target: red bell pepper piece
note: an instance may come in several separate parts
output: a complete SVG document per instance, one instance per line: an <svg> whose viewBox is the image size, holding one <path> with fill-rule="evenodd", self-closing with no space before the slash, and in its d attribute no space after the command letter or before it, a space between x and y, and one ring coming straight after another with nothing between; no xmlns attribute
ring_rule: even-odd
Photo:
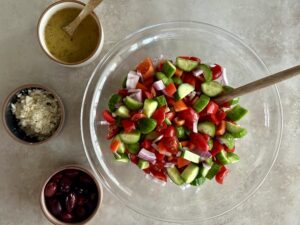
<svg viewBox="0 0 300 225"><path fill-rule="evenodd" d="M219 78L222 74L222 69L220 65L216 64L214 65L216 66L211 67L213 78L213 80L215 80Z"/></svg>
<svg viewBox="0 0 300 225"><path fill-rule="evenodd" d="M191 133L190 136L191 143L195 146L194 149L194 150L199 151L207 151L209 150L209 146L207 141L207 137L202 134L198 133Z"/></svg>
<svg viewBox="0 0 300 225"><path fill-rule="evenodd" d="M174 83L170 83L164 90L165 94L167 94L169 96L173 96L173 93L174 95L177 90L176 87Z"/></svg>
<svg viewBox="0 0 300 225"><path fill-rule="evenodd" d="M155 121L156 119L156 121L158 125L162 125L162 124L164 121L166 116L165 113L165 107L161 107L159 108L153 113L152 117Z"/></svg>
<svg viewBox="0 0 300 225"><path fill-rule="evenodd" d="M169 126L164 132L164 137L174 137L176 132L175 133L175 128L173 126Z"/></svg>
<svg viewBox="0 0 300 225"><path fill-rule="evenodd" d="M175 112L170 112L172 111L166 113L166 118L168 118L171 122L175 116Z"/></svg>
<svg viewBox="0 0 300 225"><path fill-rule="evenodd" d="M108 110L104 110L102 114L103 117L107 122L113 124L111 123L115 123L115 119L112 115Z"/></svg>
<svg viewBox="0 0 300 225"><path fill-rule="evenodd" d="M146 118L146 115L142 113L136 113L132 115L131 120L136 122L137 121L140 119L145 118Z"/></svg>
<svg viewBox="0 0 300 225"><path fill-rule="evenodd" d="M167 181L167 178L165 174L161 171L157 171L153 170L152 172L151 170L152 175L156 178L165 182Z"/></svg>
<svg viewBox="0 0 300 225"><path fill-rule="evenodd" d="M229 170L224 166L223 165L217 174L216 173L215 179L217 183L222 184L223 184L224 179L225 177L229 172Z"/></svg>
<svg viewBox="0 0 300 225"><path fill-rule="evenodd" d="M130 161L135 164L138 164L138 160L139 160L138 156L133 154L129 154Z"/></svg>
<svg viewBox="0 0 300 225"><path fill-rule="evenodd" d="M213 147L211 151L211 153L213 157L223 150L224 148L223 146L219 141L215 140L213 142Z"/></svg>
<svg viewBox="0 0 300 225"><path fill-rule="evenodd" d="M121 143L120 141L115 139L115 140L112 141L110 145L110 148L112 152L117 152L118 149Z"/></svg>
<svg viewBox="0 0 300 225"><path fill-rule="evenodd" d="M129 133L130 132L136 129L135 124L134 122L128 119L123 119L121 122L125 132Z"/></svg>
<svg viewBox="0 0 300 225"><path fill-rule="evenodd" d="M188 129L193 130L193 123L199 119L199 117L197 113L190 107L186 110L182 111L178 113L178 117L184 120L185 120L185 125Z"/></svg>
<svg viewBox="0 0 300 225"><path fill-rule="evenodd" d="M177 160L177 167L180 168L184 167L190 164L190 161L187 160L181 157L178 157Z"/></svg>
<svg viewBox="0 0 300 225"><path fill-rule="evenodd" d="M150 150L151 148L152 143L151 140L145 139L144 139L141 144L141 148L146 148L144 149Z"/></svg>
<svg viewBox="0 0 300 225"><path fill-rule="evenodd" d="M219 107L214 101L210 101L206 108L207 115L208 114L212 115L210 114L216 114L219 108Z"/></svg>
<svg viewBox="0 0 300 225"><path fill-rule="evenodd" d="M220 136L224 134L226 130L226 122L223 120L222 120L219 125L218 125L216 130L215 135Z"/></svg>

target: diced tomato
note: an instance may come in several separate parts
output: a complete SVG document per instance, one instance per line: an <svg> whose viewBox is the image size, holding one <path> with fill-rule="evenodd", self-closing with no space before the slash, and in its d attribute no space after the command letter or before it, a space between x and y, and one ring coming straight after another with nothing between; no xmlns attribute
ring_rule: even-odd
<svg viewBox="0 0 300 225"><path fill-rule="evenodd" d="M219 125L218 125L216 130L215 135L220 136L224 134L226 129L226 122L223 120L222 120Z"/></svg>
<svg viewBox="0 0 300 225"><path fill-rule="evenodd" d="M154 87L152 86L150 90L150 92L153 97L153 98L157 96L157 93Z"/></svg>
<svg viewBox="0 0 300 225"><path fill-rule="evenodd" d="M227 152L233 152L231 153L235 152L235 146L233 149L229 149L226 145L222 145L224 146L224 150Z"/></svg>
<svg viewBox="0 0 300 225"><path fill-rule="evenodd" d="M167 177L166 176L163 172L159 171L151 171L151 172L155 178L156 178L165 182L167 181Z"/></svg>
<svg viewBox="0 0 300 225"><path fill-rule="evenodd" d="M148 91L144 91L143 93L145 97L145 98L150 99L154 98L153 97L152 93Z"/></svg>
<svg viewBox="0 0 300 225"><path fill-rule="evenodd" d="M196 87L196 84L197 80L195 76L193 74L189 73L184 73L183 78L182 78L184 83L187 83L193 86L194 87Z"/></svg>
<svg viewBox="0 0 300 225"><path fill-rule="evenodd" d="M182 147L187 147L189 144L189 142L187 141L181 141L180 143Z"/></svg>
<svg viewBox="0 0 300 225"><path fill-rule="evenodd" d="M173 104L175 112L178 112L188 109L188 108L184 102L183 100L179 100L177 101Z"/></svg>
<svg viewBox="0 0 300 225"><path fill-rule="evenodd" d="M193 130L193 123L199 119L199 117L197 113L195 112L193 108L189 107L187 107L189 108L183 111L178 112L178 117L184 120L185 120L185 125L188 129Z"/></svg>
<svg viewBox="0 0 300 225"><path fill-rule="evenodd" d="M217 183L222 184L223 184L224 179L229 172L229 170L224 166L223 165L217 174L216 173L215 179Z"/></svg>
<svg viewBox="0 0 300 225"><path fill-rule="evenodd" d="M226 113L224 111L220 110L218 110L218 112L216 114L217 119L220 121L224 120L226 117Z"/></svg>
<svg viewBox="0 0 300 225"><path fill-rule="evenodd" d="M132 131L136 129L135 124L134 122L128 119L123 119L121 122L125 132L127 132L127 133Z"/></svg>
<svg viewBox="0 0 300 225"><path fill-rule="evenodd" d="M218 104L217 104L213 101L211 100L207 106L206 108L207 114L216 114L219 108Z"/></svg>
<svg viewBox="0 0 300 225"><path fill-rule="evenodd" d="M169 126L164 132L164 137L174 137L175 135L175 128L173 126Z"/></svg>
<svg viewBox="0 0 300 225"><path fill-rule="evenodd" d="M174 75L178 77L181 77L183 75L183 71L178 68L177 67Z"/></svg>
<svg viewBox="0 0 300 225"><path fill-rule="evenodd" d="M209 115L209 117L207 119L216 125L219 125L220 122L215 114L213 114Z"/></svg>
<svg viewBox="0 0 300 225"><path fill-rule="evenodd" d="M174 83L170 83L164 90L165 93L169 96L173 96L173 94L175 94L177 90L175 84Z"/></svg>
<svg viewBox="0 0 300 225"><path fill-rule="evenodd" d="M165 155L161 154L157 152L155 152L157 162L158 161L159 162L163 162L164 161Z"/></svg>
<svg viewBox="0 0 300 225"><path fill-rule="evenodd" d="M180 126L184 125L185 121L185 120L180 119L177 117L175 117L174 121L175 125Z"/></svg>
<svg viewBox="0 0 300 225"><path fill-rule="evenodd" d="M145 118L146 118L146 115L140 112L136 113L134 113L131 118L131 120L136 122L137 121L140 119Z"/></svg>
<svg viewBox="0 0 300 225"><path fill-rule="evenodd" d="M123 97L129 96L127 95L129 94L127 89L120 89L118 92L118 94L122 96Z"/></svg>
<svg viewBox="0 0 300 225"><path fill-rule="evenodd" d="M181 157L178 157L177 160L177 164L178 168L181 168L186 166L190 164L190 161L187 160Z"/></svg>
<svg viewBox="0 0 300 225"><path fill-rule="evenodd" d="M167 148L166 147L162 141L160 141L157 145L158 151L160 154L165 154L163 153L167 152Z"/></svg>
<svg viewBox="0 0 300 225"><path fill-rule="evenodd" d="M153 76L151 76L151 77L146 79L143 81L143 85L146 87L151 87L153 83Z"/></svg>
<svg viewBox="0 0 300 225"><path fill-rule="evenodd" d="M163 134L163 132L168 126L164 121L162 124L157 126L156 129L157 132L161 134L162 132Z"/></svg>
<svg viewBox="0 0 300 225"><path fill-rule="evenodd" d="M130 161L135 164L138 164L138 160L139 160L138 156L133 154L129 154Z"/></svg>
<svg viewBox="0 0 300 225"><path fill-rule="evenodd" d="M213 78L213 80L215 80L219 78L222 74L222 69L220 65L216 64L214 65L216 66L211 67Z"/></svg>
<svg viewBox="0 0 300 225"><path fill-rule="evenodd" d="M172 154L177 154L178 150L179 142L177 138L173 136L174 137L163 137L163 139L159 142L160 146L159 144L159 150L160 148L161 146L163 151L164 150L165 150L171 153Z"/></svg>
<svg viewBox="0 0 300 225"><path fill-rule="evenodd" d="M213 147L211 151L211 153L213 157L223 150L224 148L222 144L218 141L217 140L213 140Z"/></svg>
<svg viewBox="0 0 300 225"><path fill-rule="evenodd" d="M151 170L149 166L148 168L142 170L147 174L150 174Z"/></svg>
<svg viewBox="0 0 300 225"><path fill-rule="evenodd" d="M207 136L206 138L203 134L197 133L191 133L190 135L191 143L196 146L195 147L194 150L199 151L207 151L209 150L209 146L207 140Z"/></svg>
<svg viewBox="0 0 300 225"><path fill-rule="evenodd" d="M151 148L152 143L151 140L145 139L144 139L141 144L141 148L146 148L144 149L150 150Z"/></svg>
<svg viewBox="0 0 300 225"><path fill-rule="evenodd" d="M111 123L109 124L115 123L115 119L112 115L108 110L104 110L102 114L103 118L109 123Z"/></svg>
<svg viewBox="0 0 300 225"><path fill-rule="evenodd" d="M113 124L109 125L108 129L108 133L106 138L108 139L108 140L112 138L116 135L117 135L119 131L119 127L117 125Z"/></svg>
<svg viewBox="0 0 300 225"><path fill-rule="evenodd" d="M205 119L206 118L208 114L207 114L206 110L202 110L202 111L198 113L199 117L199 119L203 119L204 118Z"/></svg>
<svg viewBox="0 0 300 225"><path fill-rule="evenodd" d="M142 74L145 80L146 79L152 77L154 74L154 69L153 64L151 58L147 57L149 58L144 59L141 63L137 65L136 70Z"/></svg>
<svg viewBox="0 0 300 225"><path fill-rule="evenodd" d="M166 116L165 115L165 107L161 107L159 108L153 113L152 117L155 121L156 119L156 121L158 125L162 125L162 124L165 120Z"/></svg>
<svg viewBox="0 0 300 225"><path fill-rule="evenodd" d="M115 139L114 141L113 139L110 145L110 148L112 152L117 152L118 149L121 143L120 141Z"/></svg>
<svg viewBox="0 0 300 225"><path fill-rule="evenodd" d="M148 91L148 88L144 85L140 83L137 83L137 84L136 88L139 89L143 90L144 91Z"/></svg>
<svg viewBox="0 0 300 225"><path fill-rule="evenodd" d="M165 62L165 60L160 60L157 66L157 71L159 71L157 72L162 71L163 66Z"/></svg>
<svg viewBox="0 0 300 225"><path fill-rule="evenodd" d="M168 105L172 105L173 106L175 102L175 100L173 98L166 96L165 95L167 102Z"/></svg>
<svg viewBox="0 0 300 225"><path fill-rule="evenodd" d="M205 79L203 74L199 76L198 75L197 80L198 80L200 85L205 82ZM201 90L199 89L201 88L197 89L197 90Z"/></svg>
<svg viewBox="0 0 300 225"><path fill-rule="evenodd" d="M232 105L228 102L224 102L226 103L222 103L220 106L224 108L230 108L231 106Z"/></svg>
<svg viewBox="0 0 300 225"><path fill-rule="evenodd" d="M171 121L174 119L175 115L175 113L170 111L171 112L167 112L166 114L166 118L167 118Z"/></svg>

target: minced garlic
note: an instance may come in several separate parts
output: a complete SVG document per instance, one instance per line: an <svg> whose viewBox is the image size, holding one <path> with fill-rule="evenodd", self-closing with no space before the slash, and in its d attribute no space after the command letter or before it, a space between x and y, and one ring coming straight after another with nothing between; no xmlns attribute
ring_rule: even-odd
<svg viewBox="0 0 300 225"><path fill-rule="evenodd" d="M60 108L57 100L52 94L47 91L39 89L31 89L33 90L28 90L28 94L22 94L18 95L18 99L15 104L11 104L11 108L12 112L18 120L20 128L25 132L27 136L31 137L35 137L39 140L43 140L52 135L57 128L59 124L61 117Z"/></svg>

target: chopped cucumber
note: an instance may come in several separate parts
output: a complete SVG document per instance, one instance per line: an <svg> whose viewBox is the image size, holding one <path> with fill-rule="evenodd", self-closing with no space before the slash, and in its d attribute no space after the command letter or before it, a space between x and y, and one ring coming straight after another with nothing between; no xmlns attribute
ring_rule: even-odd
<svg viewBox="0 0 300 225"><path fill-rule="evenodd" d="M223 92L226 93L230 92L234 90L234 88L229 86L223 86ZM229 101L230 106L231 105L234 105L238 103L240 99L241 98L237 97Z"/></svg>
<svg viewBox="0 0 300 225"><path fill-rule="evenodd" d="M200 175L200 174L199 172L197 176L191 183L191 185L195 186L199 186L203 184L205 182L206 178Z"/></svg>
<svg viewBox="0 0 300 225"><path fill-rule="evenodd" d="M235 141L233 136L229 133L226 133L220 137L219 138L220 142L226 145L229 149L233 149L235 145Z"/></svg>
<svg viewBox="0 0 300 225"><path fill-rule="evenodd" d="M149 134L145 135L145 139L149 140L153 140L159 137L159 134L155 131L150 132Z"/></svg>
<svg viewBox="0 0 300 225"><path fill-rule="evenodd" d="M209 103L210 99L209 97L203 94L202 94L193 105L194 110L198 113L202 111Z"/></svg>
<svg viewBox="0 0 300 225"><path fill-rule="evenodd" d="M172 77L173 82L177 85L179 85L183 83L182 79L176 76Z"/></svg>
<svg viewBox="0 0 300 225"><path fill-rule="evenodd" d="M158 80L162 80L162 82L165 83L163 84L167 86L168 85L173 81L165 75L165 74L161 72L157 72L156 75L156 77Z"/></svg>
<svg viewBox="0 0 300 225"><path fill-rule="evenodd" d="M150 165L148 161L141 159L139 159L138 163L138 167L143 170L143 169L147 169Z"/></svg>
<svg viewBox="0 0 300 225"><path fill-rule="evenodd" d="M209 167L205 167L202 165L198 168L200 168L199 173L202 177L206 177L206 176L208 173L210 169Z"/></svg>
<svg viewBox="0 0 300 225"><path fill-rule="evenodd" d="M172 123L169 118L165 118L165 122L168 126L172 125Z"/></svg>
<svg viewBox="0 0 300 225"><path fill-rule="evenodd" d="M136 143L132 144L127 144L126 147L129 153L134 154L138 153L140 149L139 143Z"/></svg>
<svg viewBox="0 0 300 225"><path fill-rule="evenodd" d="M177 168L175 167L171 167L166 169L167 171L167 173L170 178L174 183L178 185L182 185L184 182L184 181L181 176Z"/></svg>
<svg viewBox="0 0 300 225"><path fill-rule="evenodd" d="M120 106L115 112L116 115L121 117L122 118L129 118L130 116L128 108L124 106Z"/></svg>
<svg viewBox="0 0 300 225"><path fill-rule="evenodd" d="M144 101L144 105L143 109L145 114L149 119L155 111L157 109L158 105L157 101L156 101L152 99L147 99Z"/></svg>
<svg viewBox="0 0 300 225"><path fill-rule="evenodd" d="M140 139L141 133L138 131L134 131L129 133L122 132L119 134L121 141L125 143L126 144L133 144L137 143Z"/></svg>
<svg viewBox="0 0 300 225"><path fill-rule="evenodd" d="M210 151L211 151L213 147L213 141L214 140L210 139L208 140L209 150Z"/></svg>
<svg viewBox="0 0 300 225"><path fill-rule="evenodd" d="M232 109L231 109L226 112L227 116L228 119L233 121L237 121L240 120L243 116L247 114L248 110L244 108L239 105L234 106Z"/></svg>
<svg viewBox="0 0 300 225"><path fill-rule="evenodd" d="M227 157L230 161L230 163L235 163L239 161L240 159L238 155L234 153L230 152L228 152L227 155Z"/></svg>
<svg viewBox="0 0 300 225"><path fill-rule="evenodd" d="M208 158L204 161L207 165L212 166L213 164L213 159L212 158Z"/></svg>
<svg viewBox="0 0 300 225"><path fill-rule="evenodd" d="M212 81L213 76L212 73L212 72L209 66L205 64L200 64L199 68L202 70L204 75L205 81Z"/></svg>
<svg viewBox="0 0 300 225"><path fill-rule="evenodd" d="M198 131L202 133L206 134L212 137L214 137L216 129L215 125L211 122L207 121L203 122L200 122L198 125Z"/></svg>
<svg viewBox="0 0 300 225"><path fill-rule="evenodd" d="M167 77L172 77L175 73L176 69L175 65L173 65L168 59L163 65L163 66L162 70Z"/></svg>
<svg viewBox="0 0 300 225"><path fill-rule="evenodd" d="M185 132L185 130L183 126L175 126L175 129L176 135L178 139L182 139L186 137Z"/></svg>
<svg viewBox="0 0 300 225"><path fill-rule="evenodd" d="M158 102L158 107L161 107L167 105L167 103L166 99L164 95L160 95L162 96L158 96L154 99Z"/></svg>
<svg viewBox="0 0 300 225"><path fill-rule="evenodd" d="M139 120L138 119L137 126L139 130L140 130L142 134L147 134L153 131L156 127L157 123L154 119L148 118L143 118Z"/></svg>
<svg viewBox="0 0 300 225"><path fill-rule="evenodd" d="M120 143L117 150L118 153L125 153L125 148L126 150L125 145L121 140L119 135L116 135L113 140L117 140L121 142Z"/></svg>
<svg viewBox="0 0 300 225"><path fill-rule="evenodd" d="M197 165L193 163L192 163L188 165L181 174L181 176L185 182L186 183L190 183L197 177L199 170L199 169L198 165Z"/></svg>
<svg viewBox="0 0 300 225"><path fill-rule="evenodd" d="M227 156L227 152L224 150L223 150L217 154L216 157L220 163L224 165L229 164L230 164L230 161Z"/></svg>
<svg viewBox="0 0 300 225"><path fill-rule="evenodd" d="M109 100L108 105L110 112L115 112L116 108L116 104L120 103L122 99L122 97L118 94L114 94L110 96Z"/></svg>
<svg viewBox="0 0 300 225"><path fill-rule="evenodd" d="M129 108L131 110L137 110L143 107L143 103L140 102L136 100L129 96L127 96L124 100L124 102L128 109Z"/></svg>
<svg viewBox="0 0 300 225"><path fill-rule="evenodd" d="M214 97L220 94L221 92L222 94L223 89L221 84L216 81L208 81L210 82L205 82L201 84L201 89L203 93L210 97Z"/></svg>
<svg viewBox="0 0 300 225"><path fill-rule="evenodd" d="M115 160L119 162L121 162L128 163L129 161L128 155L125 153L123 154L115 154Z"/></svg>
<svg viewBox="0 0 300 225"><path fill-rule="evenodd" d="M185 97L193 91L194 91L195 88L191 85L187 83L184 83L180 85L179 86L177 91L179 99L183 99Z"/></svg>
<svg viewBox="0 0 300 225"><path fill-rule="evenodd" d="M122 118L120 116L116 116L115 119L116 122L115 122L118 127L122 127L121 121L122 123Z"/></svg>
<svg viewBox="0 0 300 225"><path fill-rule="evenodd" d="M241 138L247 134L247 130L244 128L238 125L226 121L226 130L235 138Z"/></svg>
<svg viewBox="0 0 300 225"><path fill-rule="evenodd" d="M187 59L182 59L184 58L177 57L176 60L176 64L180 69L184 71L189 72L196 68L197 67L199 63L196 61L191 60Z"/></svg>
<svg viewBox="0 0 300 225"><path fill-rule="evenodd" d="M199 163L200 161L200 156L186 149L185 148L181 156L182 157L187 160L195 163Z"/></svg>
<svg viewBox="0 0 300 225"><path fill-rule="evenodd" d="M214 176L218 173L221 168L221 166L215 163L214 163L208 172L206 176L206 178L210 180L214 178Z"/></svg>

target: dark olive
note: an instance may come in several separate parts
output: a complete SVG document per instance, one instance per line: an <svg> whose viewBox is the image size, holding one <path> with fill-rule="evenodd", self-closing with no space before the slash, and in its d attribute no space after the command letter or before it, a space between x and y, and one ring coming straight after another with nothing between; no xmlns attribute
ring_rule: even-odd
<svg viewBox="0 0 300 225"><path fill-rule="evenodd" d="M63 192L69 192L71 190L71 186L73 182L70 177L66 176L65 176L61 179L60 184L60 190Z"/></svg>
<svg viewBox="0 0 300 225"><path fill-rule="evenodd" d="M62 221L67 222L72 222L74 218L74 215L71 213L65 212L61 214L61 217Z"/></svg>
<svg viewBox="0 0 300 225"><path fill-rule="evenodd" d="M73 192L71 193L66 197L65 202L67 212L72 212L76 205L77 199L77 197L75 193Z"/></svg>
<svg viewBox="0 0 300 225"><path fill-rule="evenodd" d="M75 212L77 217L82 220L83 219L86 217L87 213L85 208L81 206L79 207L77 207Z"/></svg>
<svg viewBox="0 0 300 225"><path fill-rule="evenodd" d="M79 181L80 183L85 185L89 185L94 183L93 179L88 175L86 174L84 174L80 176Z"/></svg>
<svg viewBox="0 0 300 225"><path fill-rule="evenodd" d="M61 172L60 172L56 174L51 178L51 181L58 183L59 183L61 179L63 176Z"/></svg>
<svg viewBox="0 0 300 225"><path fill-rule="evenodd" d="M82 195L78 195L77 205L82 206L88 202L88 197L87 199L84 195L80 194Z"/></svg>
<svg viewBox="0 0 300 225"><path fill-rule="evenodd" d="M79 175L79 171L75 169L66 169L68 170L64 170L64 174L68 176L73 178L74 177L78 176Z"/></svg>
<svg viewBox="0 0 300 225"><path fill-rule="evenodd" d="M60 203L57 199L50 199L47 201L47 205L49 210L53 215L57 217L58 216L60 215L62 211L62 207Z"/></svg>
<svg viewBox="0 0 300 225"><path fill-rule="evenodd" d="M46 197L51 197L55 195L57 188L57 183L53 182L49 181L51 182L48 182L46 186L45 185L44 193Z"/></svg>
<svg viewBox="0 0 300 225"><path fill-rule="evenodd" d="M90 195L90 200L93 201L97 201L98 195L96 192L92 192Z"/></svg>

